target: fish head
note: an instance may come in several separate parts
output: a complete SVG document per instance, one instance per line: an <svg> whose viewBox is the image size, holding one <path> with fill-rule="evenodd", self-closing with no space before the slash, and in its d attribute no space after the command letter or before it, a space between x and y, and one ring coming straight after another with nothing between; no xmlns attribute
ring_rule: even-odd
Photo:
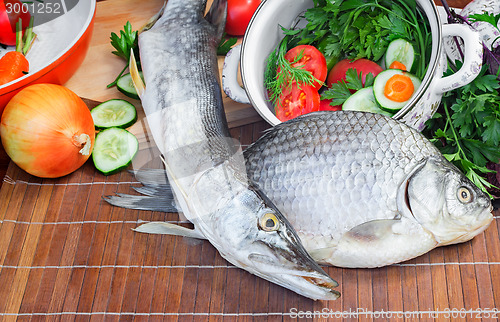
<svg viewBox="0 0 500 322"><path fill-rule="evenodd" d="M406 202L410 212L421 225L433 234L440 246L464 242L469 240L485 230L493 220L491 199L472 182L456 167L444 159L430 158L408 179L406 190Z"/></svg>
<svg viewBox="0 0 500 322"><path fill-rule="evenodd" d="M223 209L218 210L226 213L218 217L218 233L223 235L218 239L223 243L216 246L223 257L234 265L244 269L260 277L289 289L297 293L312 299L333 300L339 297L340 293L334 289L338 285L311 257L304 248L298 236L288 221L274 205L256 189L247 189L229 202Z"/></svg>

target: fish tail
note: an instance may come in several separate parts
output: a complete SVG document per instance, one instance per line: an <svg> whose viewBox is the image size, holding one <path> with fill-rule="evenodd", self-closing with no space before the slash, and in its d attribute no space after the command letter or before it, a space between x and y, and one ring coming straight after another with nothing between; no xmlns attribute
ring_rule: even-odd
<svg viewBox="0 0 500 322"><path fill-rule="evenodd" d="M143 169L134 172L137 180L144 185L141 187L133 187L133 189L143 195L134 195L118 193L117 195L103 197L104 200L112 205L124 208L137 210L156 211L174 213L179 211L172 189L167 180L165 170L161 169Z"/></svg>

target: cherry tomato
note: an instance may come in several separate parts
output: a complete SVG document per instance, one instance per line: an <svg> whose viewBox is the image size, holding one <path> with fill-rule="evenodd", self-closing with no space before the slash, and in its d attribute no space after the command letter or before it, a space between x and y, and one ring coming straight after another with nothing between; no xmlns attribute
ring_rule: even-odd
<svg viewBox="0 0 500 322"><path fill-rule="evenodd" d="M315 82L314 86L316 90L320 89L326 79L327 75L327 64L326 60L324 56L319 50L312 46L308 45L300 45L291 49L285 54L284 58L290 62L291 62L293 67L303 66L303 70L304 69L311 72L314 77L318 79L322 83ZM299 60L296 59L301 55Z"/></svg>
<svg viewBox="0 0 500 322"><path fill-rule="evenodd" d="M22 20L22 29L24 30L28 27L31 16L29 12L23 12L22 8L22 3L18 0L4 0L0 2L0 43L5 45L12 46L16 44L16 24L20 17Z"/></svg>
<svg viewBox="0 0 500 322"><path fill-rule="evenodd" d="M322 99L320 102L319 112L320 111L338 111L342 110L341 105L336 105L334 106L330 105L330 104L332 100L326 99Z"/></svg>
<svg viewBox="0 0 500 322"><path fill-rule="evenodd" d="M248 25L254 13L261 2L261 0L227 0L227 17L225 29L228 34L235 36L242 36L245 32Z"/></svg>
<svg viewBox="0 0 500 322"><path fill-rule="evenodd" d="M276 117L283 122L298 116L319 110L320 102L320 96L313 86L301 84L299 89L296 82L293 82L291 86L284 90L281 94L275 107Z"/></svg>
<svg viewBox="0 0 500 322"><path fill-rule="evenodd" d="M362 58L354 61L347 59L342 60L335 65L330 72L327 79L327 86L330 87L334 83L340 82L341 80L345 80L346 71L351 68L356 69L357 73L362 73L362 84L364 85L365 80L368 73L372 73L374 77L383 70L379 65L374 62L367 59Z"/></svg>

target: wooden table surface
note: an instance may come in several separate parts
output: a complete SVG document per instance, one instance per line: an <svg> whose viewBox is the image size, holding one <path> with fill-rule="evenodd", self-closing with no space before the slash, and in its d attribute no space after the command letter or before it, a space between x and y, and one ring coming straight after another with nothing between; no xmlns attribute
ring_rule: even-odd
<svg viewBox="0 0 500 322"><path fill-rule="evenodd" d="M326 272L340 282L341 298L335 302L311 301L229 265L208 242L198 242L174 236L157 236L138 234L131 231L140 221L160 220L179 223L177 214L125 210L112 207L101 200L101 196L117 193L131 193L131 186L138 185L127 171L108 177L101 176L89 162L73 174L60 179L40 179L29 175L10 162L4 151L0 150L0 209L0 317L6 320L149 320L230 321L237 320L276 321L287 320L300 311L312 316L308 320L342 317L346 320L374 320L378 317L399 320L426 320L453 321L459 318L492 320L500 315L500 223L498 209L493 223L485 232L467 243L439 248L411 261L378 269L346 269L327 267ZM122 62L110 54L109 33L120 29L125 21L130 20L134 26L139 26L160 6L163 0L140 1L140 11L136 0L103 0L98 2L96 25L91 48L83 66L66 85L88 101L89 106L106 99L123 97L120 93L104 87L122 66ZM230 133L244 144L249 144L257 139L268 124L250 115L241 126L235 121ZM141 166L162 166L156 149L143 134L140 138L141 150L135 162ZM144 132L145 124L141 120L132 128L135 133ZM450 6L461 7L468 1L449 1Z"/></svg>

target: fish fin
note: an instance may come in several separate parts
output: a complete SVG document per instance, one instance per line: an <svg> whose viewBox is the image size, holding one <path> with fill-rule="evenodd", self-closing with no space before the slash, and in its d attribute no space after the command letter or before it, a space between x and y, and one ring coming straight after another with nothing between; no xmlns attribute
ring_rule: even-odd
<svg viewBox="0 0 500 322"><path fill-rule="evenodd" d="M142 169L131 171L139 182L144 185L141 187L131 187L143 196L118 193L112 196L102 196L104 200L112 205L124 208L140 210L165 212L174 213L179 211L174 195L170 186L164 169Z"/></svg>
<svg viewBox="0 0 500 322"><path fill-rule="evenodd" d="M205 15L205 19L213 25L216 26L217 30L216 34L219 41L222 37L224 32L226 22L227 10L227 0L214 0L207 14Z"/></svg>
<svg viewBox="0 0 500 322"><path fill-rule="evenodd" d="M143 196L124 194L118 193L113 196L103 196L102 198L111 205L129 209L152 211L169 212L178 212L178 209L176 205L172 195L164 197L156 196Z"/></svg>
<svg viewBox="0 0 500 322"><path fill-rule="evenodd" d="M145 89L145 85L139 73L135 57L133 50L131 50L131 53L129 63L129 68L135 90L137 91L139 97L142 97L144 93Z"/></svg>
<svg viewBox="0 0 500 322"><path fill-rule="evenodd" d="M137 232L153 234L160 234L173 235L193 238L200 239L206 239L205 236L195 229L191 229L177 225L164 222L150 222L141 225L136 228L132 229Z"/></svg>
<svg viewBox="0 0 500 322"><path fill-rule="evenodd" d="M165 169L142 169L138 170L131 170L130 172L134 174L135 178L139 181L144 185L157 186L165 185L169 185L168 180Z"/></svg>
<svg viewBox="0 0 500 322"><path fill-rule="evenodd" d="M409 183L414 174L421 170L425 166L426 160L416 165L412 171L407 175L399 186L397 191L396 200L397 208L399 211L399 216L402 217L410 218L414 217L408 197L408 191Z"/></svg>
<svg viewBox="0 0 500 322"><path fill-rule="evenodd" d="M378 267L392 264L407 260L421 255L436 247L437 242L432 234L427 231L417 222L410 219L403 218L401 219L387 219L375 220L364 223L357 226L345 233L335 246L318 249L308 250L310 254L317 262L342 267Z"/></svg>
<svg viewBox="0 0 500 322"><path fill-rule="evenodd" d="M167 3L167 1L164 1L164 3L161 9L153 16L140 28L138 32L139 34L150 29L159 19L163 14L165 10Z"/></svg>

